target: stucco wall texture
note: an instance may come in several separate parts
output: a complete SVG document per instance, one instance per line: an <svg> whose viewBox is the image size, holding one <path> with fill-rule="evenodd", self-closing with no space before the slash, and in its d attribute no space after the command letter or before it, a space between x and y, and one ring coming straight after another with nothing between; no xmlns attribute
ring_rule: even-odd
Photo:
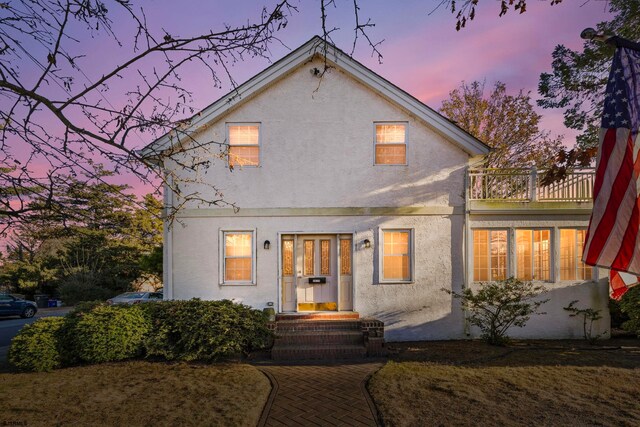
<svg viewBox="0 0 640 427"><path fill-rule="evenodd" d="M330 69L321 80L311 74L310 69L323 66L319 60L301 66L268 88L235 108L196 135L199 141L226 141L226 123L261 123L260 166L240 168L230 171L223 160L216 160L202 180L219 188L227 201L257 213L252 216L234 215L231 211L191 204L181 215L179 222L166 232L165 279L168 298L233 299L260 309L272 301L279 308L278 260L280 256L279 236L284 233L353 233L354 310L364 317L373 316L385 322L386 339L392 341L456 339L477 335L477 331L467 329L458 302L441 289L461 290L465 282L464 208L464 169L472 161L469 155L407 111L391 103L337 68ZM552 299L544 308L549 314L531 320L525 329L511 331L511 336L562 338L581 337L582 324L562 310L562 306L575 299L606 311L607 291L605 283L553 284ZM256 230L256 285L220 285L220 258L219 234L221 230ZM378 279L379 233L380 228L405 228L414 230L415 268L413 283L381 284ZM374 166L374 123L395 121L408 123L407 166ZM322 211L327 208L409 207L428 208L419 214L386 216L351 214L330 216ZM500 226L502 218L478 218L477 224ZM567 225L581 225L585 218L563 218ZM316 208L304 215L286 210L289 208ZM261 215L259 209L276 208L273 215ZM191 190L209 191L205 186L193 184ZM269 250L262 248L265 240L272 242ZM362 246L366 238L372 243L370 249ZM604 321L596 327L603 330L609 327Z"/></svg>

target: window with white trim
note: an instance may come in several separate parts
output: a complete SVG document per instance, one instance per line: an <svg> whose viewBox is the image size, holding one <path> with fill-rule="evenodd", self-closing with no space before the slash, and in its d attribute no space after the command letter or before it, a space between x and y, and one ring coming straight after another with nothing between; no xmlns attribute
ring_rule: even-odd
<svg viewBox="0 0 640 427"><path fill-rule="evenodd" d="M381 263L381 282L409 282L413 280L413 265L412 261L413 253L413 245L412 230L408 229L387 229L381 231L381 251L380 255Z"/></svg>
<svg viewBox="0 0 640 427"><path fill-rule="evenodd" d="M241 166L260 166L260 124L256 123L236 123L234 124L227 124L227 140L229 145L228 154L228 163L230 167Z"/></svg>
<svg viewBox="0 0 640 427"><path fill-rule="evenodd" d="M505 280L507 276L508 245L507 238L507 230L474 229L473 232L473 281L494 281Z"/></svg>
<svg viewBox="0 0 640 427"><path fill-rule="evenodd" d="M406 153L407 149L407 123L375 123L375 127L374 144L375 152L374 165L407 165Z"/></svg>
<svg viewBox="0 0 640 427"><path fill-rule="evenodd" d="M515 233L516 247L516 261L517 265L516 274L516 278L529 281L533 280L542 281L550 281L551 263L551 229L517 229Z"/></svg>
<svg viewBox="0 0 640 427"><path fill-rule="evenodd" d="M560 229L560 249L559 253L560 261L560 280L591 280L593 269L582 262L582 256L584 243L586 235L586 229Z"/></svg>
<svg viewBox="0 0 640 427"><path fill-rule="evenodd" d="M254 231L224 231L222 234L222 274L223 278L222 283L227 284L250 284L255 283L255 256Z"/></svg>

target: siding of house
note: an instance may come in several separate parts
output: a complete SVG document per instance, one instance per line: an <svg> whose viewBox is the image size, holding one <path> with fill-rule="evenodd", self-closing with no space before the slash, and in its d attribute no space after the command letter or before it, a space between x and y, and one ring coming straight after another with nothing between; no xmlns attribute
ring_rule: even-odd
<svg viewBox="0 0 640 427"><path fill-rule="evenodd" d="M261 163L259 167L228 169L224 160L217 159L203 179L220 189L226 201L235 203L241 210L236 214L229 207L214 208L190 204L181 212L178 223L166 232L165 287L169 298L234 299L261 309L272 301L279 308L278 280L279 236L283 233L348 233L354 236L354 309L364 317L371 316L384 320L387 340L454 339L468 337L463 316L458 303L441 289L461 290L465 282L464 205L464 170L474 159L414 116L356 81L338 68L333 68L320 80L309 72L323 63L315 60L301 66L262 92L240 104L195 136L200 141L226 141L226 123L261 123ZM514 335L545 337L578 337L583 326L569 317L560 307L574 299L593 301L596 308L605 307L606 291L602 284L577 286L556 285L555 293L560 296L544 320L534 319L524 331L514 331ZM257 284L248 286L220 285L220 230L256 230ZM415 233L414 282L409 284L380 284L378 279L379 233L380 228L411 228ZM374 122L406 122L408 126L407 166L374 166ZM472 218L472 226L505 226L505 216ZM520 217L509 225L525 224L528 219ZM265 239L271 241L271 250L262 249ZM366 238L372 242L371 249L361 246ZM207 191L205 186L192 185L193 190ZM584 224L584 217L576 221L567 219L572 224ZM169 194L168 201L178 202Z"/></svg>

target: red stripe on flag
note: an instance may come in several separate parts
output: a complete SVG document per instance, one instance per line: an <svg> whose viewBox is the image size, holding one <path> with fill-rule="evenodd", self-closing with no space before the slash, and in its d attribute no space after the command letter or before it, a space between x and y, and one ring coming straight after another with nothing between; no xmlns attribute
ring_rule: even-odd
<svg viewBox="0 0 640 427"><path fill-rule="evenodd" d="M635 248L636 239L639 231L640 205L640 199L636 199L636 203L634 205L631 217L623 238L620 249L612 263L611 267L617 270L627 271L631 262Z"/></svg>
<svg viewBox="0 0 640 427"><path fill-rule="evenodd" d="M610 273L610 290L611 288L610 294L611 298L615 300L620 300L624 294L628 291L628 289L625 283L617 271L611 270Z"/></svg>
<svg viewBox="0 0 640 427"><path fill-rule="evenodd" d="M616 129L611 128L607 130L602 143L602 147L600 155L600 159L598 159L598 166L596 173L594 187L594 200L597 198L604 181L604 177L610 157L615 146L616 140Z"/></svg>
<svg viewBox="0 0 640 427"><path fill-rule="evenodd" d="M627 146L617 175L612 186L605 212L594 233L591 236L591 229L588 234L592 237L589 247L585 262L592 265L596 264L615 224L619 206L620 206L629 187L629 182L633 175L633 152L630 140L630 137L627 141ZM615 144L616 133L610 129L606 134L603 144L603 149L610 144L612 145L611 138ZM598 182L598 177L595 181ZM601 177L600 180L605 179Z"/></svg>

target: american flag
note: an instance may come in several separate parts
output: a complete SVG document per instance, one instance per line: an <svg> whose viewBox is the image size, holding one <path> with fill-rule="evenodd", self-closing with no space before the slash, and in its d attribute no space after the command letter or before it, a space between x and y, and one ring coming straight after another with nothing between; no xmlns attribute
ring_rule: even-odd
<svg viewBox="0 0 640 427"><path fill-rule="evenodd" d="M618 272L626 272L638 276L640 271L640 165L638 132L640 123L640 49L640 45L615 37L613 41L617 46L610 73L605 95L594 189L594 204L584 248L583 261L587 264L611 269L612 297L619 299L629 287L629 283L639 281L619 280Z"/></svg>

